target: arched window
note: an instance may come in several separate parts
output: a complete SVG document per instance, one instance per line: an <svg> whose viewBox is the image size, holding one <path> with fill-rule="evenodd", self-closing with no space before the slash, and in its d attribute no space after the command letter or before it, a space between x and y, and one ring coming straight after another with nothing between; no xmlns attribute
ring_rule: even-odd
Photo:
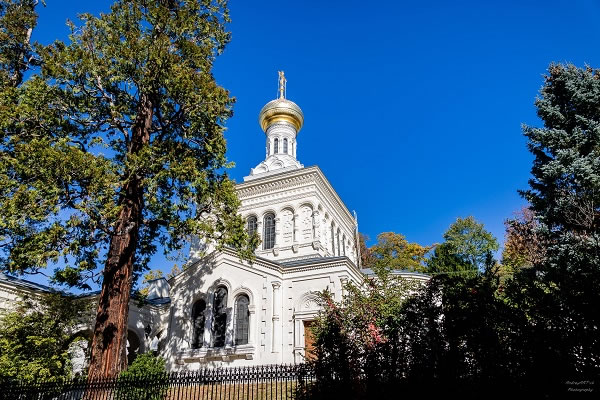
<svg viewBox="0 0 600 400"><path fill-rule="evenodd" d="M288 140L289 139L285 138L283 140L283 153L286 154L288 153Z"/></svg>
<svg viewBox="0 0 600 400"><path fill-rule="evenodd" d="M276 138L274 140L274 154L278 154L279 150L279 140L280 139Z"/></svg>
<svg viewBox="0 0 600 400"><path fill-rule="evenodd" d="M340 246L340 231L338 228L337 235L337 252L338 254L336 255L340 256L341 255Z"/></svg>
<svg viewBox="0 0 600 400"><path fill-rule="evenodd" d="M203 343L206 303L203 299L198 299L194 304L192 308L192 348L196 349L202 347Z"/></svg>
<svg viewBox="0 0 600 400"><path fill-rule="evenodd" d="M346 255L346 251L345 250L346 246L346 242L345 233L343 236L342 245L343 243L342 248L342 252L344 256Z"/></svg>
<svg viewBox="0 0 600 400"><path fill-rule="evenodd" d="M334 225L332 221L331 228L331 245L332 255L335 255L335 234Z"/></svg>
<svg viewBox="0 0 600 400"><path fill-rule="evenodd" d="M247 295L241 295L237 297L235 305L235 344L240 345L247 344L249 337L249 311L248 307L249 303L249 299Z"/></svg>
<svg viewBox="0 0 600 400"><path fill-rule="evenodd" d="M213 309L213 325L212 329L213 343L213 347L223 347L225 344L227 317L227 289L224 287L220 287L214 292Z"/></svg>
<svg viewBox="0 0 600 400"><path fill-rule="evenodd" d="M264 216L263 226L264 224L263 239L263 249L267 250L272 249L275 245L275 216L273 213L269 213Z"/></svg>
<svg viewBox="0 0 600 400"><path fill-rule="evenodd" d="M255 216L249 216L247 220L247 231L250 236L254 234L256 232L257 228L257 217Z"/></svg>

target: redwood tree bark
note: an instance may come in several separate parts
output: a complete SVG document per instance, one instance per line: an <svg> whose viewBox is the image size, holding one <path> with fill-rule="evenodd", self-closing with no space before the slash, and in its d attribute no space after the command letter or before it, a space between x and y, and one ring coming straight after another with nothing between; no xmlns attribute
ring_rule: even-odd
<svg viewBox="0 0 600 400"><path fill-rule="evenodd" d="M136 173L127 172L126 176L127 180L121 192L120 205L122 207L111 238L104 271L101 293L99 299L92 343L90 364L88 374L88 378L115 377L127 367L126 345L127 341L127 319L132 286L134 263L140 229L142 222L144 204L141 177ZM134 154L142 149L148 143L153 114L153 108L148 96L141 95L136 121L131 130L131 139L128 144L127 154Z"/></svg>

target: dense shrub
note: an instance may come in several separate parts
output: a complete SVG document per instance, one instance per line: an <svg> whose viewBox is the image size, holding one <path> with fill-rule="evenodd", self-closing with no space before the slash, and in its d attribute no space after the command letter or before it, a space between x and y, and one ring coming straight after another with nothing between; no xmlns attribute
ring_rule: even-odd
<svg viewBox="0 0 600 400"><path fill-rule="evenodd" d="M556 365L541 366L537 358L545 355L538 340L538 331L523 309L518 307L499 290L499 277L496 265L478 273L452 275L438 274L424 284L417 284L392 276L384 271L375 278L365 282L365 291L349 286L349 295L340 303L334 302L329 293L322 293L323 311L315 326L315 359L311 361L319 382L305 395L310 398L325 398L333 396L343 396L349 399L371 398L375 396L390 397L398 393L420 395L459 395L463 398L487 397L495 398L519 394L528 394L536 396L566 395L568 388L568 376L547 369ZM544 370L556 380L539 379ZM542 346L549 345L546 337Z"/></svg>
<svg viewBox="0 0 600 400"><path fill-rule="evenodd" d="M120 385L117 394L117 399L130 400L160 400L164 398L167 392L168 386L168 377L165 360L161 357L149 352L137 356L136 358L126 371L121 372L119 376Z"/></svg>

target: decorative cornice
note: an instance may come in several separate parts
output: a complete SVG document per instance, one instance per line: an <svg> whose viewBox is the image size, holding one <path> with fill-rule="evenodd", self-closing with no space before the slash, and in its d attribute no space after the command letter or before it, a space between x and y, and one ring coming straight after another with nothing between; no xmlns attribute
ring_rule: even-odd
<svg viewBox="0 0 600 400"><path fill-rule="evenodd" d="M307 181L308 181L316 175L312 169L316 167L308 167L310 168L297 169L274 174L238 184L236 187L239 199L243 199L249 197L259 196L265 194L284 190L293 187L298 186Z"/></svg>
<svg viewBox="0 0 600 400"><path fill-rule="evenodd" d="M246 266L256 266L270 270L279 276L283 280L283 275L287 275L300 272L315 271L328 268L337 267L345 267L356 274L357 278L365 276L351 260L347 257L342 259L328 260L327 258L319 259L315 259L315 263L298 266L283 266L274 261L257 256L251 264L247 261L239 261ZM194 274L198 268L208 262L215 262L219 257L224 255L239 258L237 252L231 248L223 248L225 249L215 251L204 257L196 261L190 266L177 275L173 277L168 281L172 290L176 290L180 284L182 284L186 277Z"/></svg>

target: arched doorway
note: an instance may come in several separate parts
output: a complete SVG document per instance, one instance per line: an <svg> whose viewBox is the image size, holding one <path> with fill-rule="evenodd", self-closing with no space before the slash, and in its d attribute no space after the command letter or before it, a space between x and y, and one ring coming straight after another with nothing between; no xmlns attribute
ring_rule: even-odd
<svg viewBox="0 0 600 400"><path fill-rule="evenodd" d="M314 321L316 319L321 308L319 304L319 298L316 292L307 292L296 302L294 309L294 358L297 363L303 362L315 356L312 352L314 349L314 338L312 330Z"/></svg>

